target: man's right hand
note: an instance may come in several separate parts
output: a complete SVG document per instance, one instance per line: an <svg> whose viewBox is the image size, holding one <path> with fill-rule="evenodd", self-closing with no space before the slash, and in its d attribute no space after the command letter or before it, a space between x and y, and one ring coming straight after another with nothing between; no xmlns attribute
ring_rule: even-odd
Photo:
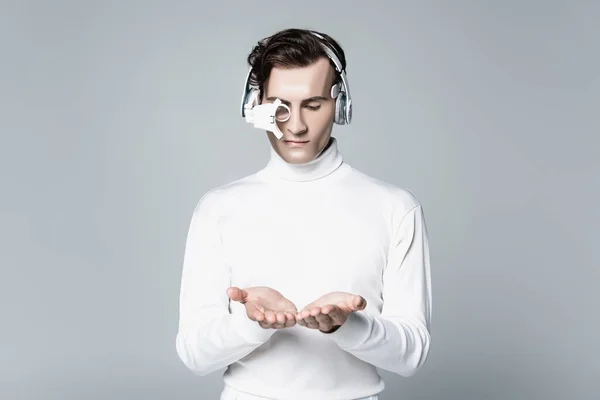
<svg viewBox="0 0 600 400"><path fill-rule="evenodd" d="M236 287L231 287L227 289L227 296L232 300L244 304L248 317L252 320L258 322L261 327L267 329L280 329L294 326L296 322L297 307L279 292L268 287L251 287L243 289Z"/></svg>

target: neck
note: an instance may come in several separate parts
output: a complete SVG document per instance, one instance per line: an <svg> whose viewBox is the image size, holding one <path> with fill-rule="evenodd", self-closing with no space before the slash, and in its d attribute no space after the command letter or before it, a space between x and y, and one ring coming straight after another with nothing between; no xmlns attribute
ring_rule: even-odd
<svg viewBox="0 0 600 400"><path fill-rule="evenodd" d="M285 160L276 152L272 146L270 148L270 159L263 172L273 177L289 181L303 182L316 180L324 177L334 172L343 162L343 156L338 150L337 142L336 138L331 137L328 143L324 148L319 155L309 162L296 164L290 163Z"/></svg>

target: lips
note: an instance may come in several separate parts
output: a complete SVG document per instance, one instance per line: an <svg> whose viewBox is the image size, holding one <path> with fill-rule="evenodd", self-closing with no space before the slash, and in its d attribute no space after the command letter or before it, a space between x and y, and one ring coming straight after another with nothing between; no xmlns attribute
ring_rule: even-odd
<svg viewBox="0 0 600 400"><path fill-rule="evenodd" d="M289 140L285 140L285 142L290 143L308 143L308 141L297 141Z"/></svg>

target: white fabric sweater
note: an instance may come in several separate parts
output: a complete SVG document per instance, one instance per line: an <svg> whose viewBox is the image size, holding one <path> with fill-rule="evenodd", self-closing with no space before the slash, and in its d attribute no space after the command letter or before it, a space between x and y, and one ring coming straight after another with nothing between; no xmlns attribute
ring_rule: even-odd
<svg viewBox="0 0 600 400"><path fill-rule="evenodd" d="M179 330L176 339L177 353L185 365L196 374L203 376L227 366L223 381L228 385L245 393L277 399L350 399L379 393L385 388L377 367L403 376L411 376L423 365L429 353L432 303L429 248L423 209L415 195L410 191L373 178L357 170L344 161L336 139L332 137L332 144L312 162L305 164L288 164L272 148L268 164L258 172L209 191L199 201L193 213L187 238L181 281ZM352 314L336 332L327 334L298 325L282 330L264 329L248 318L243 305L229 301L225 290L229 287L269 286L279 291L300 308L329 292L340 291L361 295L367 300L367 309Z"/></svg>

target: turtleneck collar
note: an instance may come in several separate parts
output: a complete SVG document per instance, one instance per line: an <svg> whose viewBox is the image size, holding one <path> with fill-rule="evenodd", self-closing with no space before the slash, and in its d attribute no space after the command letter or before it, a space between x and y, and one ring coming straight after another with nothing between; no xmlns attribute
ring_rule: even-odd
<svg viewBox="0 0 600 400"><path fill-rule="evenodd" d="M319 179L324 177L335 171L343 162L343 155L338 150L338 144L336 138L332 136L328 146L314 159L307 163L297 164L293 164L286 161L270 146L270 159L263 172L277 178L292 181L305 182Z"/></svg>

